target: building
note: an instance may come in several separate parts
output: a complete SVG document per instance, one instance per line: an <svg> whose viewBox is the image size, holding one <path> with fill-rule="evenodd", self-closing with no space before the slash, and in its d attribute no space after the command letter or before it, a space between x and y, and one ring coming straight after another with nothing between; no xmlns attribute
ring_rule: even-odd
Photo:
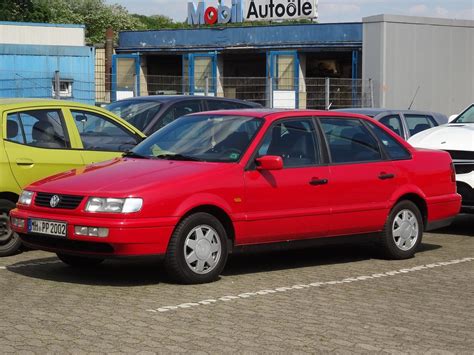
<svg viewBox="0 0 474 355"><path fill-rule="evenodd" d="M438 111L447 114L458 112L474 99L474 21L452 20L384 15L365 18L359 23L345 23L228 27L219 26L193 29L121 32L113 66L112 97L119 98L128 96L166 93L207 94L254 100L273 107L308 108L366 106L408 108L413 100L413 109Z"/></svg>
<svg viewBox="0 0 474 355"><path fill-rule="evenodd" d="M83 25L68 25L4 22L0 22L0 97L17 97L50 98L59 96L59 98L95 104L94 63L94 49L85 45L85 29ZM59 90L55 90L58 85Z"/></svg>

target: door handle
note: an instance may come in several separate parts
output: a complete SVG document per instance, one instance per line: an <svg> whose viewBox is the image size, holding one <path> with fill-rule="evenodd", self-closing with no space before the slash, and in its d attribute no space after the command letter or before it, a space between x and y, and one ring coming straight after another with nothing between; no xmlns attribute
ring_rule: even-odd
<svg viewBox="0 0 474 355"><path fill-rule="evenodd" d="M389 179L393 179L395 176L395 174L392 174L382 173L379 175L379 179L384 180Z"/></svg>
<svg viewBox="0 0 474 355"><path fill-rule="evenodd" d="M34 165L34 161L30 159L16 159L16 164L20 166L30 166Z"/></svg>
<svg viewBox="0 0 474 355"><path fill-rule="evenodd" d="M312 178L314 179L310 180L309 184L313 185L314 186L320 185L324 185L328 183L328 179L324 179Z"/></svg>

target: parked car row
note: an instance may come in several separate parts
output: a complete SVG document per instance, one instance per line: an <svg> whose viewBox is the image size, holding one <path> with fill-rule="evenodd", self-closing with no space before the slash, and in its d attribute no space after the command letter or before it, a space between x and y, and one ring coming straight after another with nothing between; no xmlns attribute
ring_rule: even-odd
<svg viewBox="0 0 474 355"><path fill-rule="evenodd" d="M160 96L156 97L130 99L111 104L108 109L123 116L124 120L107 110L92 106L65 101L34 99L0 99L1 144L0 149L0 250L0 256L10 255L18 251L21 245L20 239L11 229L9 223L9 211L14 208L21 190L32 182L57 173L118 157L125 151L129 150L154 131L184 114L213 109L246 108L258 107L261 105L243 101L218 98L199 98L188 96Z"/></svg>

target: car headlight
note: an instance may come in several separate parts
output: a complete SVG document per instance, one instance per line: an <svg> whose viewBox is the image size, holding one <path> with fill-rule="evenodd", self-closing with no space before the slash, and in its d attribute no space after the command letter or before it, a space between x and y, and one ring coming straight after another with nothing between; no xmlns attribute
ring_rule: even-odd
<svg viewBox="0 0 474 355"><path fill-rule="evenodd" d="M118 213L130 213L137 212L141 210L144 201L140 198L127 198L123 199L115 198L108 198L90 197L87 203L85 210L88 212L95 212Z"/></svg>
<svg viewBox="0 0 474 355"><path fill-rule="evenodd" d="M34 193L35 192L24 190L23 190L19 198L18 203L22 205L28 206L31 205Z"/></svg>

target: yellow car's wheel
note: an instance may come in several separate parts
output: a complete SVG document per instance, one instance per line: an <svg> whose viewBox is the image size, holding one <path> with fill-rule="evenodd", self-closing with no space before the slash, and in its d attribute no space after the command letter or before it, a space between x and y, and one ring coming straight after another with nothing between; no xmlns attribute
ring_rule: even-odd
<svg viewBox="0 0 474 355"><path fill-rule="evenodd" d="M21 245L21 241L17 233L13 232L10 226L9 213L11 209L15 208L15 203L8 200L0 200L0 257L13 255L19 252Z"/></svg>

